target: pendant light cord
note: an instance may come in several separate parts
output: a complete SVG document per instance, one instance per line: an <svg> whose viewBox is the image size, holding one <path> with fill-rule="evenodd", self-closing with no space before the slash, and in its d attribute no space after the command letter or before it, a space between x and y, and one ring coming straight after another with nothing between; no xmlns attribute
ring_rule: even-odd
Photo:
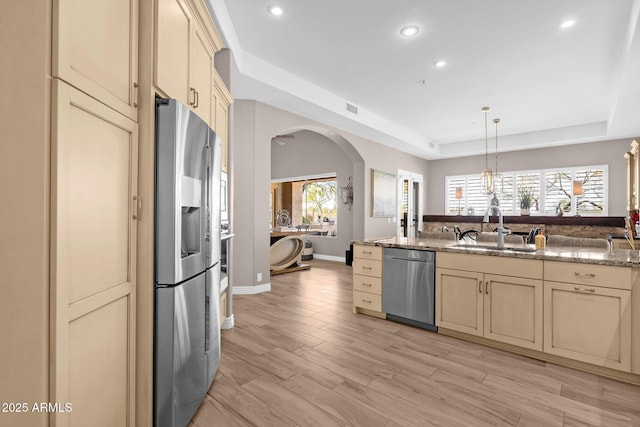
<svg viewBox="0 0 640 427"><path fill-rule="evenodd" d="M482 110L484 112L485 130L485 170L489 169L488 168L488 124L487 117L489 109L489 107L483 107Z"/></svg>
<svg viewBox="0 0 640 427"><path fill-rule="evenodd" d="M501 119L497 118L493 120L496 126L496 133L495 152L495 173L497 176L498 172L498 125Z"/></svg>

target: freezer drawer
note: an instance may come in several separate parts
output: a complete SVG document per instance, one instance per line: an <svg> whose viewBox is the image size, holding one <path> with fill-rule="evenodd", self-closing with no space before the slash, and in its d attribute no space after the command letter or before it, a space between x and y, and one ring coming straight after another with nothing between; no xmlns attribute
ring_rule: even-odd
<svg viewBox="0 0 640 427"><path fill-rule="evenodd" d="M154 367L155 426L160 427L186 426L197 410L207 392L206 375L205 342L205 272L177 286L160 288L156 288L156 326L154 356L155 360Z"/></svg>

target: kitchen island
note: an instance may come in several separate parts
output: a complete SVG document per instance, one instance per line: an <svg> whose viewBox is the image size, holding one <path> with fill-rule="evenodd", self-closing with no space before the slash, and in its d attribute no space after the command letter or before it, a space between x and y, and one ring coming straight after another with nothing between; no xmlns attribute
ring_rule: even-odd
<svg viewBox="0 0 640 427"><path fill-rule="evenodd" d="M533 245L506 246L504 250L470 242L458 242L405 238L387 238L354 242L354 311L385 318L381 297L385 284L382 279L384 248L434 251L436 256L435 281L435 313L436 325L441 333L634 383L640 384L640 260L638 251L616 249L612 251L575 248L550 248L536 251ZM372 277L377 281L374 287L369 286Z"/></svg>

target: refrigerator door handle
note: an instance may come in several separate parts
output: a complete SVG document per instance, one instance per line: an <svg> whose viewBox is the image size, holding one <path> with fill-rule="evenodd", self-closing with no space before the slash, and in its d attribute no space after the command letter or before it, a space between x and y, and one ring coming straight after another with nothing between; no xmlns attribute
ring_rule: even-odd
<svg viewBox="0 0 640 427"><path fill-rule="evenodd" d="M209 355L210 345L209 343L210 339L210 299L211 299L210 295L206 295L205 298L205 336L204 340L205 344L205 355Z"/></svg>

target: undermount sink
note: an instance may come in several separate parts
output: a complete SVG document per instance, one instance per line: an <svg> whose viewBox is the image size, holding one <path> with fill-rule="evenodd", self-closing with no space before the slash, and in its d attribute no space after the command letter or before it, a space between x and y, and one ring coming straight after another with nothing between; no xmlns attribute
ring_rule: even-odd
<svg viewBox="0 0 640 427"><path fill-rule="evenodd" d="M527 252L531 253L536 252L535 247L531 246L511 246L499 247L494 244L454 244L447 247L466 249L475 250L485 250L504 251L523 252Z"/></svg>

